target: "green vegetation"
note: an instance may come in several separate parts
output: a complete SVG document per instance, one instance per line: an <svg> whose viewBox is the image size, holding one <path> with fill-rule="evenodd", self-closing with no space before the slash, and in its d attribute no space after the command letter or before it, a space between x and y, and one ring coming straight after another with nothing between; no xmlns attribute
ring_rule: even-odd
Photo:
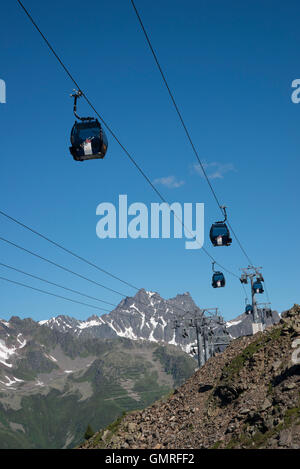
<svg viewBox="0 0 300 469"><path fill-rule="evenodd" d="M106 441L110 441L114 434L116 433L120 426L123 420L127 414L123 411L121 415L114 421L110 424L103 430L98 433L97 434L93 440L92 444L95 448L97 445L98 449L100 444L101 447L101 441L105 431L109 432L108 433L106 437Z"/></svg>
<svg viewBox="0 0 300 469"><path fill-rule="evenodd" d="M85 440L89 440L94 434L94 432L90 425L88 425L84 435Z"/></svg>
<svg viewBox="0 0 300 469"><path fill-rule="evenodd" d="M222 442L219 440L215 442L214 445L211 446L210 449L219 449L221 445Z"/></svg>
<svg viewBox="0 0 300 469"><path fill-rule="evenodd" d="M224 378L230 381L237 375L238 375L247 362L249 362L254 355L260 350L265 347L268 342L278 340L281 334L281 328L277 327L267 334L267 335L259 337L258 339L250 344L244 349L242 353L236 356L228 365L224 367L223 372L223 378Z"/></svg>
<svg viewBox="0 0 300 469"><path fill-rule="evenodd" d="M121 422L124 418L126 416L126 412L122 412L122 415L120 416L113 422L109 425L108 425L107 429L113 433L115 433L119 427Z"/></svg>

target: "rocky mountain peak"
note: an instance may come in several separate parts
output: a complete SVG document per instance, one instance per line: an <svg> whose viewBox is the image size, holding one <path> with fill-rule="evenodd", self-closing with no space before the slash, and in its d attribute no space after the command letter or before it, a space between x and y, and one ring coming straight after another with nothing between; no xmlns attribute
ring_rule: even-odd
<svg viewBox="0 0 300 469"><path fill-rule="evenodd" d="M89 321L97 321L99 320L99 316L98 316L95 314L91 316L86 320Z"/></svg>

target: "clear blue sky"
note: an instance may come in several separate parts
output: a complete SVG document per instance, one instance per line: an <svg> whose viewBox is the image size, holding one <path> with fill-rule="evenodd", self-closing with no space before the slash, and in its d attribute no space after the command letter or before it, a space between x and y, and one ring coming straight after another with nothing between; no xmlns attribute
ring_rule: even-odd
<svg viewBox="0 0 300 469"><path fill-rule="evenodd" d="M273 307L281 311L299 300L299 252L297 234L299 230L298 203L300 106L291 102L291 81L300 77L299 56L300 31L299 26L300 4L295 0L197 1L164 0L160 2L135 0L201 158L205 161L219 199L229 207L230 221L254 263L262 266ZM0 104L1 152L1 209L135 285L159 292L165 299L188 290L200 307L218 306L228 320L240 313L244 305L244 295L239 281L227 275L227 288L215 290L211 287L211 263L202 250L186 251L183 240L101 240L96 237L96 206L102 201L117 203L119 194L128 194L129 203L137 201L147 204L160 201L109 134L109 150L104 161L74 162L68 152L70 130L73 124L72 103L69 94L74 87L16 2L8 0L1 5L1 25L0 76L7 84L7 104ZM210 224L221 216L205 181L193 168L196 161L148 49L129 0L92 0L87 3L76 0L51 1L23 0L26 6L95 106L152 180L171 176L185 183L177 188L157 186L169 201L205 203L206 247L220 263L236 273L247 263L235 240L230 248L212 248L208 236ZM13 314L41 320L59 314L69 314L83 319L98 311L44 295L0 281L0 317L8 318ZM1 217L1 232L3 236L129 296L136 292L65 254ZM89 284L0 242L0 261L117 304L121 297ZM0 267L0 275L66 296L70 294ZM87 104L81 102L80 112L90 114Z"/></svg>

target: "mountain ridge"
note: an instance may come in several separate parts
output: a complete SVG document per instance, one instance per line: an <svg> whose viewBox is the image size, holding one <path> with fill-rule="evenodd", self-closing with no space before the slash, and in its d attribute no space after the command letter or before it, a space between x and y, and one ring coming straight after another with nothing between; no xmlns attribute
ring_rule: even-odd
<svg viewBox="0 0 300 469"><path fill-rule="evenodd" d="M124 337L134 340L147 340L151 342L162 343L179 346L184 351L189 353L196 340L195 332L191 330L188 337L183 337L180 329L174 330L173 321L187 312L193 313L198 307L192 298L189 292L178 294L173 298L167 299L162 298L157 292L152 292L141 289L132 297L126 297L111 312L99 316L95 314L91 316L86 320L79 320L70 316L60 315L47 320L39 321L39 324L63 332L68 332L84 340L89 337L102 338ZM243 313L234 319L227 321L226 328L232 338L252 334L252 324L251 317ZM280 317L276 311L272 311L272 316L265 318L267 326L279 321Z"/></svg>

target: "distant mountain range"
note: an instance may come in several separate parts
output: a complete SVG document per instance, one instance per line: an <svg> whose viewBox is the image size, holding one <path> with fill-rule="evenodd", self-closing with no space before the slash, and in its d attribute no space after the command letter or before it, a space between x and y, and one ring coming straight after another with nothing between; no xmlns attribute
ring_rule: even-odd
<svg viewBox="0 0 300 469"><path fill-rule="evenodd" d="M156 293L146 291L142 289L134 297L124 299L111 313L100 316L92 316L84 322L64 315L44 321L36 322L31 319L24 319L14 316L8 321L0 320L0 448L72 448L80 442L88 424L95 428L103 428L125 411L145 407L185 381L194 372L197 362L187 354L195 340L191 333L188 337L183 337L182 330L173 328L173 320L185 313L193 311L198 308L188 292L166 301ZM246 315L242 315L226 324L232 337L251 333L251 321ZM277 322L279 318L275 311L270 321Z"/></svg>
<svg viewBox="0 0 300 469"><path fill-rule="evenodd" d="M196 340L195 333L190 329L188 337L182 337L182 329L174 329L174 319L179 317L189 312L192 313L198 308L189 293L179 294L174 298L165 300L157 293L140 289L134 297L126 297L111 313L98 316L94 315L85 321L78 320L68 316L61 315L39 323L61 332L68 332L83 339L90 338L104 338L123 337L135 340L143 339L152 342L160 342L181 347L181 349L189 353L192 345ZM243 313L236 318L226 323L227 329L231 337L235 338L252 333L252 326L251 317ZM273 310L272 317L266 319L266 324L270 325L278 322L280 318L277 312Z"/></svg>

